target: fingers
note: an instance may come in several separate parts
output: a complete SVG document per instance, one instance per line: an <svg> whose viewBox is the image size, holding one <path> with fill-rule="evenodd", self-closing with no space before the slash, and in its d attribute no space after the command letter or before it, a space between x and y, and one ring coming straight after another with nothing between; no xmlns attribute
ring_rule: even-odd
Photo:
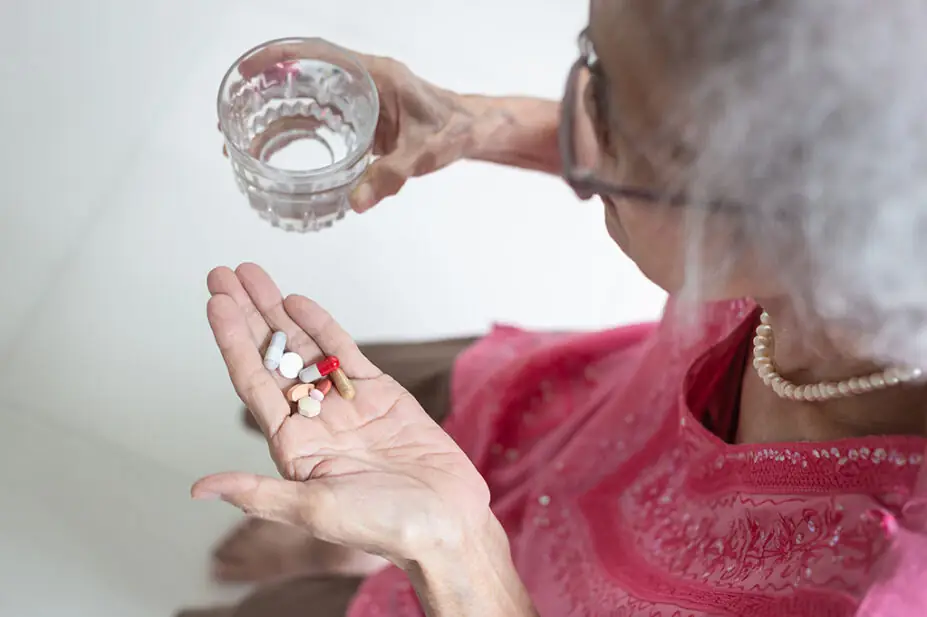
<svg viewBox="0 0 927 617"><path fill-rule="evenodd" d="M414 173L415 161L409 158L400 156L396 153L382 158L374 162L365 173L359 185L351 192L350 199L352 208L358 213L362 213L372 208L386 198L397 194L407 181Z"/></svg>
<svg viewBox="0 0 927 617"><path fill-rule="evenodd" d="M239 266L235 272L223 267L214 269L207 278L207 286L212 294L232 297L244 317L254 343L258 348L263 348L272 332L279 330L287 334L287 347L302 356L306 362L313 362L323 355L336 355L351 375L357 378L373 378L381 373L363 356L352 339L323 308L314 302L302 296L292 296L285 304L280 290L264 270L255 264L246 263Z"/></svg>
<svg viewBox="0 0 927 617"><path fill-rule="evenodd" d="M261 348L268 343L271 333L270 328L264 318L258 310L236 273L226 267L217 267L211 271L207 277L207 287L211 295L223 294L229 296L236 302L243 313L252 335L255 345Z"/></svg>
<svg viewBox="0 0 927 617"><path fill-rule="evenodd" d="M417 143L406 144L393 152L376 160L368 169L350 196L352 208L359 213L370 209L384 199L398 193L409 178L423 176L445 167L461 157L460 143L447 143L448 137L437 137Z"/></svg>
<svg viewBox="0 0 927 617"><path fill-rule="evenodd" d="M256 264L246 263L239 266L236 270L236 274L245 290L271 331L284 331L287 336L287 348L301 356L305 362L313 362L319 359L322 354L320 347L290 316L284 307L283 298L278 287L262 268Z"/></svg>
<svg viewBox="0 0 927 617"><path fill-rule="evenodd" d="M205 477L197 481L191 489L191 494L194 499L220 499L242 510L250 515L312 529L317 526L321 514L325 509L327 491L322 484L289 481L243 473L223 473Z"/></svg>
<svg viewBox="0 0 927 617"><path fill-rule="evenodd" d="M208 319L235 390L254 416L265 435L270 439L276 435L291 411L290 406L272 374L264 368L261 355L253 340L249 325L238 303L229 295L219 294L212 297L207 304Z"/></svg>
<svg viewBox="0 0 927 617"><path fill-rule="evenodd" d="M311 337L325 355L333 355L339 358L341 365L350 377L360 379L377 378L381 373L361 352L353 339L334 319L327 311L315 302L303 296L291 295L284 300L285 311L301 329Z"/></svg>

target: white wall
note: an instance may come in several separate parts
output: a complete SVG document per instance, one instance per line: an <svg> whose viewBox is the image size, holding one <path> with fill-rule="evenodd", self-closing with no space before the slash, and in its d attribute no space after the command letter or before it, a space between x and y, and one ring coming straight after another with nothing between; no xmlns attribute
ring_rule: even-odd
<svg viewBox="0 0 927 617"><path fill-rule="evenodd" d="M182 479L229 467L267 469L263 448L240 430L237 404L212 343L204 315L206 272L214 265L253 260L267 267L285 291L309 294L328 308L358 338L417 338L485 330L494 319L535 327L594 328L657 316L663 299L608 240L597 203L579 203L559 179L483 165L463 164L411 184L393 201L317 235L287 235L257 220L236 190L215 129L214 92L227 65L243 50L263 40L288 35L319 35L349 47L397 57L430 80L459 90L558 97L585 17L585 3L565 0L339 0L222 0L125 2L117 0L6 0L0 8L0 130L0 367L0 431L11 425L3 415L28 413L33 421L47 418L50 433L63 431L108 443Z"/></svg>

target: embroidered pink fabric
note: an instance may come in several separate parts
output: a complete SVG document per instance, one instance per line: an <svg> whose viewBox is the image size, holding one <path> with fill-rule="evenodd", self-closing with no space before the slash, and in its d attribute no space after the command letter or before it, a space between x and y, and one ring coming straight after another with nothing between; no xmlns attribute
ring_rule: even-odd
<svg viewBox="0 0 927 617"><path fill-rule="evenodd" d="M923 462L927 440L913 437L871 437L824 443L729 444L719 437L730 431L739 382L757 317L755 305L740 301L711 306L699 340L686 339L668 316L659 325L643 325L590 334L536 334L501 326L461 356L455 369L452 416L446 426L487 479L493 494L493 509L509 534L515 563L542 617L594 616L639 617L700 617L704 616L795 617L913 617L927 614L927 503L917 497L927 493ZM348 612L351 617L422 616L414 591L402 571L390 568L366 580Z"/></svg>

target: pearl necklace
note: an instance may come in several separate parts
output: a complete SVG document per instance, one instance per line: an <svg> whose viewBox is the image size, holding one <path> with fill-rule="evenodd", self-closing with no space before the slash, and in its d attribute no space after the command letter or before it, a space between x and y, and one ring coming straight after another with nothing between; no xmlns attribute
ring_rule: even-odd
<svg viewBox="0 0 927 617"><path fill-rule="evenodd" d="M919 369L891 368L865 376L836 382L824 382L808 385L797 385L783 378L778 372L770 355L773 339L773 333L768 314L763 310L760 324L756 329L753 352L753 365L761 379L782 398L797 401L826 401L866 393L917 380L923 378L923 372Z"/></svg>

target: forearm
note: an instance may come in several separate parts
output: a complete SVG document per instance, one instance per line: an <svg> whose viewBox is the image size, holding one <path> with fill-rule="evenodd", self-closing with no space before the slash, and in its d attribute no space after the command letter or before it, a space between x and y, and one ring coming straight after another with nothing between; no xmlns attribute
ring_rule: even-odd
<svg viewBox="0 0 927 617"><path fill-rule="evenodd" d="M537 617L537 613L512 562L508 541L501 526L490 513L486 524L481 530L467 535L462 544L437 550L408 568L410 578L428 617Z"/></svg>
<svg viewBox="0 0 927 617"><path fill-rule="evenodd" d="M471 150L467 158L560 175L562 166L558 146L558 133L560 110L559 102L527 97L491 97L476 95L463 96L464 104L476 119Z"/></svg>

